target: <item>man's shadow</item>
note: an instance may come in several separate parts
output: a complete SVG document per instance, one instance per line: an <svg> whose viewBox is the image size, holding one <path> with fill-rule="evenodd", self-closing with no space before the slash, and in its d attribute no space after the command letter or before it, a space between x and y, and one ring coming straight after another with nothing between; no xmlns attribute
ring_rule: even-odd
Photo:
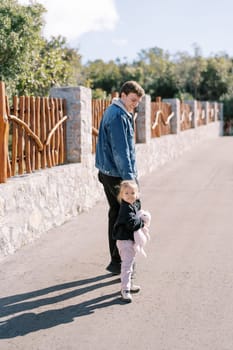
<svg viewBox="0 0 233 350"><path fill-rule="evenodd" d="M119 278L115 279L110 278L112 275L106 274L90 278L57 285L31 292L11 296L0 299L0 318L4 318L4 320L0 321L0 339L12 338L25 335L32 332L53 327L62 324L72 322L77 317L93 314L96 309L104 308L116 304L122 304L119 298L119 292L108 294L81 302L81 303L58 309L44 311L40 313L25 312L39 307L58 303L69 299L119 282ZM53 293L58 291L60 295L48 296L49 293ZM21 313L21 314L13 317L9 317L17 313ZM74 288L69 291L63 291L70 288ZM38 298L35 300L28 300L33 298Z"/></svg>

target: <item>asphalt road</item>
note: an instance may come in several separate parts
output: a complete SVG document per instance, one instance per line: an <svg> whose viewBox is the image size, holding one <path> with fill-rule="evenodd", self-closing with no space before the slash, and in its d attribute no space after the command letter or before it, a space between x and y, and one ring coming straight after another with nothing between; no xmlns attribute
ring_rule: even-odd
<svg viewBox="0 0 233 350"><path fill-rule="evenodd" d="M135 295L132 304L121 303L119 292L119 278L111 276L105 269L108 262L107 233L107 207L105 198L87 213L83 213L60 227L51 230L35 242L3 260L0 264L0 350L7 350L161 350L233 350L233 231L232 227L233 211L233 137L225 137L199 144L176 160L172 161L156 171L140 179L143 208L152 212L151 240L146 247L148 258L137 257L137 283L142 286L141 294Z"/></svg>

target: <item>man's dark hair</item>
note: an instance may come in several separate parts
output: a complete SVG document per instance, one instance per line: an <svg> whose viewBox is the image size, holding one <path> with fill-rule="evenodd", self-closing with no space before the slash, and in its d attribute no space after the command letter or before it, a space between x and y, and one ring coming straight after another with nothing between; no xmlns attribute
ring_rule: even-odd
<svg viewBox="0 0 233 350"><path fill-rule="evenodd" d="M125 93L127 95L130 93L134 93L138 95L140 97L142 97L145 93L144 89L135 81L126 81L122 86L120 90L119 95L121 96L122 93Z"/></svg>

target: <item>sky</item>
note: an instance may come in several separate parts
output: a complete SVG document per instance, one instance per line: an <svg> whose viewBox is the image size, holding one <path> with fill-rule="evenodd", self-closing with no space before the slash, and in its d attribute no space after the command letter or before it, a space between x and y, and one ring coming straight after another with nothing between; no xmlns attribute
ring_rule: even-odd
<svg viewBox="0 0 233 350"><path fill-rule="evenodd" d="M193 56L195 46L200 47L202 56L206 57L224 52L233 57L233 0L227 0L216 1L210 0L103 0L36 0L47 9L43 34L47 39L59 35L66 37L69 46L77 49L82 58L83 63L100 59L106 62L118 59L129 62L137 59L140 52L154 47L158 47L172 55L179 52L185 52ZM28 5L30 0L19 0L19 4Z"/></svg>

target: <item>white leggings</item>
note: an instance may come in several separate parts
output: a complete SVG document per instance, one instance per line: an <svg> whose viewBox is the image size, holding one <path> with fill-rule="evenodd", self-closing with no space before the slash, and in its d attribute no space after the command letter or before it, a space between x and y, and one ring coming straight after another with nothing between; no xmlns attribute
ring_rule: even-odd
<svg viewBox="0 0 233 350"><path fill-rule="evenodd" d="M133 270L133 266L135 259L136 253L134 247L134 242L131 240L117 240L116 244L121 258L121 289L124 290L130 290L131 284L131 277Z"/></svg>

